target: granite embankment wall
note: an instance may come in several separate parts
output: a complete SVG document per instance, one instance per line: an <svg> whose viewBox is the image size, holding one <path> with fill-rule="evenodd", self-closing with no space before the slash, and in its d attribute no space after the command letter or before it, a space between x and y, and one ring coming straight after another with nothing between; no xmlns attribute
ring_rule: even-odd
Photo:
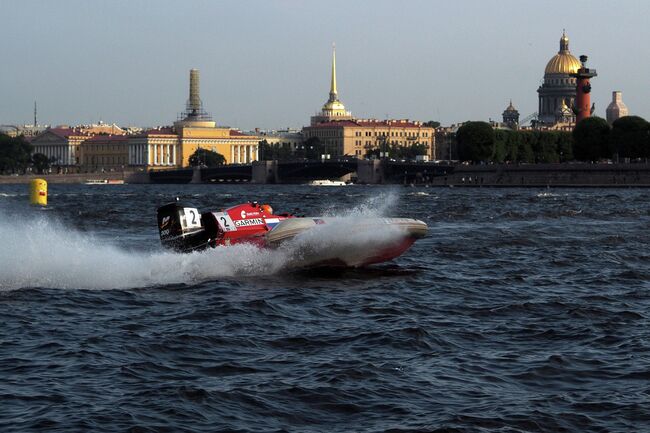
<svg viewBox="0 0 650 433"><path fill-rule="evenodd" d="M453 168L453 172L433 177L416 176L416 183L427 183L433 186L482 187L544 187L548 186L563 187L650 187L650 164L644 163L620 164L566 164L530 164L458 165ZM149 173L143 172L115 172L109 173L64 174L5 176L0 176L0 184L25 184L36 178L43 178L50 183L83 183L91 179L120 179L130 184L141 183L150 183ZM397 177L391 181L382 180L379 172L377 183L404 183L404 179Z"/></svg>
<svg viewBox="0 0 650 433"><path fill-rule="evenodd" d="M15 176L0 176L0 184L27 184L32 180L38 178L45 179L48 183L57 184L81 184L91 180L123 180L127 183L149 183L149 177L147 172L111 172L109 173L91 173L69 174L51 174L37 175L31 174Z"/></svg>
<svg viewBox="0 0 650 433"><path fill-rule="evenodd" d="M508 164L494 165L459 165L454 168L454 172L446 175L435 177L429 180L429 184L440 186L478 187L482 186L491 187L544 187L548 186L563 187L622 187L626 186L641 187L650 187L650 164L645 163L625 164L566 164L534 164L512 165Z"/></svg>

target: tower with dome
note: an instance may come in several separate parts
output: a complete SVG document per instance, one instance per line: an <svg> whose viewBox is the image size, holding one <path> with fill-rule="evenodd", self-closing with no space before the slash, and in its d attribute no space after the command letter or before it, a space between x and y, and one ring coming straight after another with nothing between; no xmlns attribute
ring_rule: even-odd
<svg viewBox="0 0 650 433"><path fill-rule="evenodd" d="M340 120L352 120L353 117L350 111L346 111L345 107L338 97L336 74L336 61L335 48L333 45L332 59L331 76L330 89L328 101L324 104L320 113L311 117L311 125L313 126L319 123Z"/></svg>
<svg viewBox="0 0 650 433"><path fill-rule="evenodd" d="M576 78L570 75L575 74L581 67L580 61L569 52L569 39L563 30L558 53L549 60L545 69L543 83L537 90L539 96L538 115L538 119L541 124L552 125L556 123L559 111L564 111L563 115L565 121L575 122L575 115L571 114L567 119L565 107L573 107L575 102L576 94Z"/></svg>

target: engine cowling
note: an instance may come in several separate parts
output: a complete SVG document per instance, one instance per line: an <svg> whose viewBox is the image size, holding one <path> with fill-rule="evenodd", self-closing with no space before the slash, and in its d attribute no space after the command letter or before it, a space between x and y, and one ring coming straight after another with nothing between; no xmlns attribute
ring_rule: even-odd
<svg viewBox="0 0 650 433"><path fill-rule="evenodd" d="M209 239L202 221L202 217L198 209L183 204L179 202L175 202L164 205L158 208L157 215L159 233L162 245L167 248L182 252L202 249L208 246Z"/></svg>

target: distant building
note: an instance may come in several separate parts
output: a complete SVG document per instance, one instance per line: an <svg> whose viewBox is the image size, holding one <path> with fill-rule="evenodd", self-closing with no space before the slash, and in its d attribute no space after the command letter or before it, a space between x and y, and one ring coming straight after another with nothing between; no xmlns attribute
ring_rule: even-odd
<svg viewBox="0 0 650 433"><path fill-rule="evenodd" d="M458 159L458 152L456 143L456 134L458 130L463 123L455 124L449 126L443 126L436 128L435 133L436 152L435 157L436 160L448 160L450 161Z"/></svg>
<svg viewBox="0 0 650 433"><path fill-rule="evenodd" d="M519 125L519 113L513 105L512 100L510 100L510 104L504 111L502 114L503 122L505 124L511 129L517 129Z"/></svg>
<svg viewBox="0 0 650 433"><path fill-rule="evenodd" d="M83 172L90 172L121 171L128 167L128 138L125 134L117 135L102 135L95 135L83 141L80 146L80 167Z"/></svg>
<svg viewBox="0 0 650 433"><path fill-rule="evenodd" d="M127 131L114 124L108 125L103 123L87 125L73 128L67 127L50 128L32 140L36 153L42 153L54 160L53 166L65 166L67 170L98 171L168 169L185 167L189 166L189 158L199 148L213 151L222 154L228 163L249 163L258 159L259 137L255 135L248 135L232 128L218 127L204 110L199 95L198 71L193 69L190 73L190 96L185 111L173 127L155 128L130 134L126 132L138 132L134 130Z"/></svg>
<svg viewBox="0 0 650 433"><path fill-rule="evenodd" d="M249 163L258 159L259 137L245 134L237 130L226 128L193 128L185 126L179 129L169 127L152 129L129 137L128 142L128 157L129 165L137 169L168 169L185 167L189 166L189 157L199 148L216 152L224 156L227 164Z"/></svg>
<svg viewBox="0 0 650 433"><path fill-rule="evenodd" d="M553 125L556 121L557 110L561 107L563 102L571 109L574 105L576 94L576 79L570 75L576 73L581 66L580 61L569 52L569 40L564 31L560 41L560 48L558 53L550 59L545 68L543 84L539 87L537 91L539 95L538 116L538 121L543 125ZM575 123L575 114L571 122Z"/></svg>
<svg viewBox="0 0 650 433"><path fill-rule="evenodd" d="M182 167L179 156L180 153L179 138L171 127L146 130L139 134L135 134L129 137L128 142L128 165L134 168L147 169Z"/></svg>
<svg viewBox="0 0 650 433"><path fill-rule="evenodd" d="M34 147L33 154L38 153L43 154L52 160L52 165L58 167L63 167L67 170L78 171L80 160L80 145L86 140L93 136L77 128L61 127L55 128L49 128L31 140L31 143Z"/></svg>
<svg viewBox="0 0 650 433"><path fill-rule="evenodd" d="M317 138L331 157L348 156L363 159L368 151L377 149L381 152L387 152L391 145L402 146L406 147L415 144L423 144L427 146L427 155L433 160L435 153L435 129L424 125L420 122L409 121L408 119L395 120L355 119L347 120L331 121L304 128L303 133L306 141L313 137Z"/></svg>
<svg viewBox="0 0 650 433"><path fill-rule="evenodd" d="M339 157L343 156L363 159L369 151L378 150L382 153L387 152L390 146L410 146L414 144L422 144L426 146L428 158L433 158L435 154L435 128L424 126L421 122L411 121L407 119L395 120L358 119L352 116L351 112L347 111L339 99L337 89L335 53L333 51L331 75L331 83L328 101L323 106L320 114L311 117L310 126L303 128L303 136L306 143L313 138L317 138L324 149L325 153L331 157Z"/></svg>
<svg viewBox="0 0 650 433"><path fill-rule="evenodd" d="M28 124L24 125L0 125L0 133L3 133L11 137L23 136L29 139L30 138L35 137L42 133L50 127L47 125L31 125Z"/></svg>
<svg viewBox="0 0 650 433"><path fill-rule="evenodd" d="M216 152L224 156L226 163L249 163L259 159L259 137L254 135L247 135L238 130L226 127L218 127L215 122L203 107L199 92L199 71L193 68L190 72L190 87L189 98L186 104L186 109L172 127L157 128L143 131L128 138L128 164L132 167L138 169L167 169L185 167L189 166L189 158L197 149L204 149Z"/></svg>
<svg viewBox="0 0 650 433"><path fill-rule="evenodd" d="M255 135L259 136L261 141L266 141L269 146L278 146L288 150L289 153L295 154L298 149L304 144L304 138L302 132L298 130L289 129L283 130L261 131L256 129Z"/></svg>
<svg viewBox="0 0 650 433"><path fill-rule="evenodd" d="M83 125L77 126L76 128L88 134L92 134L94 135L98 134L113 135L125 135L129 132L127 130L123 129L114 123L110 124L106 124L100 120L97 124L93 124Z"/></svg>
<svg viewBox="0 0 650 433"><path fill-rule="evenodd" d="M628 109L622 100L622 91L612 91L612 102L608 106L606 110L606 118L607 122L611 125L619 118L624 117L629 115Z"/></svg>

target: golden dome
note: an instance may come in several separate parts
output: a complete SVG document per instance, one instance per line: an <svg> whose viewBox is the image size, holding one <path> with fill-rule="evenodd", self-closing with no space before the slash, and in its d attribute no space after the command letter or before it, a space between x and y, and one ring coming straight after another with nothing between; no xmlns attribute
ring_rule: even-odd
<svg viewBox="0 0 650 433"><path fill-rule="evenodd" d="M570 53L569 48L569 40L564 31L562 37L560 40L560 49L558 53L550 59L545 68L545 74L571 74L576 72L582 66L579 60Z"/></svg>
<svg viewBox="0 0 650 433"><path fill-rule="evenodd" d="M335 101L329 101L325 103L322 109L325 111L345 110L345 108L343 104L339 101L337 100L333 100Z"/></svg>

